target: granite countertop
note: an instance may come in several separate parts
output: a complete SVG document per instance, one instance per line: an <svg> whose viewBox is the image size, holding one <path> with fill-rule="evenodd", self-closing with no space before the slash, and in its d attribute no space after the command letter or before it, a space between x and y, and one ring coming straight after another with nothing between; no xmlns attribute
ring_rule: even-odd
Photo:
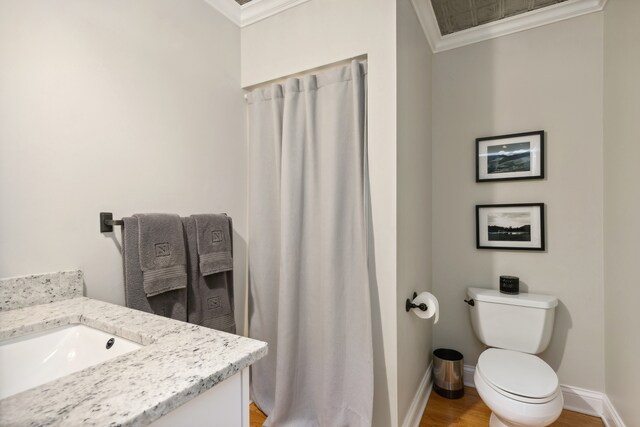
<svg viewBox="0 0 640 427"><path fill-rule="evenodd" d="M40 426L59 425L108 426L139 426L148 424L252 364L267 353L267 343L202 327L83 297L77 297L60 301L0 312L0 341L69 324L80 323L137 342L145 347L45 384L0 400L0 425Z"/></svg>

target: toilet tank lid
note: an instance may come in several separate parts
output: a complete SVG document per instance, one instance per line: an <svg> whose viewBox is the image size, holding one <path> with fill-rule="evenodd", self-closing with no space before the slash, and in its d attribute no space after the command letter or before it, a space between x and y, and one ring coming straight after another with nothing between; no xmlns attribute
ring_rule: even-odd
<svg viewBox="0 0 640 427"><path fill-rule="evenodd" d="M467 290L468 296L476 301L529 307L536 308L548 309L556 307L558 303L558 298L554 296L526 293L522 293L515 295L504 294L494 289L476 288L472 287Z"/></svg>

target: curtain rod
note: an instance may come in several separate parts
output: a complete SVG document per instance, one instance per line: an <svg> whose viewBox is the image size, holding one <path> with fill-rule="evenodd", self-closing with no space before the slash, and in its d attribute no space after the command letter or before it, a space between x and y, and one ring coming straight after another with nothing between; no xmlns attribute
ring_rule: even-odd
<svg viewBox="0 0 640 427"><path fill-rule="evenodd" d="M249 85L242 88L248 91L261 87L266 87L274 83L280 84L291 78L299 78L310 74L314 74L319 72L351 63L351 61L355 60L361 63L368 61L368 54L362 54L325 64L293 72L293 73L285 75ZM245 99L247 98L247 94L245 94Z"/></svg>

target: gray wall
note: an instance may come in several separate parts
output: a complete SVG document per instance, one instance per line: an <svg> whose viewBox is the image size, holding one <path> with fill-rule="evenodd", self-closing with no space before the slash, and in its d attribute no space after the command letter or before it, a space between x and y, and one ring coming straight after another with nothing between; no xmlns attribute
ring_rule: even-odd
<svg viewBox="0 0 640 427"><path fill-rule="evenodd" d="M441 304L441 321L434 329L434 347L449 347L463 351L466 364L474 365L483 347L472 332L464 296L468 286L497 288L499 274L518 275L529 292L555 295L560 299L552 342L542 357L558 372L561 383L600 391L604 391L603 234L603 128L602 123L603 87L603 13L595 13L434 55L433 73L433 289ZM546 180L475 184L475 138L541 129L546 130ZM518 203L543 201L547 208L546 218L548 249L543 253L475 249L475 205L485 203Z"/></svg>
<svg viewBox="0 0 640 427"><path fill-rule="evenodd" d="M401 426L431 360L431 340L433 320L423 320L411 313L405 312L404 303L414 292L431 291L431 76L432 54L410 0L397 0L397 33L398 137L398 294L398 422Z"/></svg>
<svg viewBox="0 0 640 427"><path fill-rule="evenodd" d="M405 301L413 292L431 291L431 76L432 54L410 0L397 0L397 41L397 154L398 158L397 223L398 232L397 263L397 297L398 407L399 425L403 424L409 408L431 360L433 320L421 320L412 313L406 313L404 307Z"/></svg>
<svg viewBox="0 0 640 427"><path fill-rule="evenodd" d="M98 228L98 212L112 210L117 217L140 212L174 212L179 214L225 211L234 218L235 271L238 327L243 331L246 235L246 155L244 128L244 102L240 85L240 30L202 0L173 0L155 1L97 0L89 2L76 0L5 0L0 3L0 198L0 277L82 268L85 274L87 296L124 305L120 229L113 235L101 235Z"/></svg>
<svg viewBox="0 0 640 427"><path fill-rule="evenodd" d="M637 163L640 157L640 27L638 20L640 13L640 3L636 0L611 0L605 9L604 112L604 128L605 236L604 256L605 264L605 302L606 393L627 426L640 426L640 411L638 407L640 396L640 366L637 359L640 352L638 302L640 298L640 280L638 274L638 264L640 253L640 195L637 187L640 182L640 168Z"/></svg>

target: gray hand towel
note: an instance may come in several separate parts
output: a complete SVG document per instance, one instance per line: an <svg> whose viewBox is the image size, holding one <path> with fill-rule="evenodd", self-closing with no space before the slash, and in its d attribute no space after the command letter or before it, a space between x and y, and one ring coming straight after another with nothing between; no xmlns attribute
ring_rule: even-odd
<svg viewBox="0 0 640 427"><path fill-rule="evenodd" d="M187 283L186 262L186 254L182 221L178 215L170 214L135 214L134 217L138 219L139 231L139 249L140 265L143 272L143 287L147 297L178 289L186 288Z"/></svg>
<svg viewBox="0 0 640 427"><path fill-rule="evenodd" d="M125 301L127 307L183 321L187 321L187 290L183 288L159 294L155 296L147 298L143 286L143 273L140 266L140 262L138 244L139 240L138 231L138 222L137 218L129 217L124 217L124 222L122 244L123 255L125 294Z"/></svg>
<svg viewBox="0 0 640 427"><path fill-rule="evenodd" d="M196 220L192 217L182 218L187 239L188 267L188 283L187 292L188 322L199 325L235 334L236 330L234 315L234 302L233 273L232 269L222 272L203 276L201 273L198 253ZM224 228L227 230L229 248L232 249L232 242L231 237L232 223L231 218L224 216L226 224Z"/></svg>
<svg viewBox="0 0 640 427"><path fill-rule="evenodd" d="M197 236L197 250L199 258L200 273L205 276L222 272L232 270L233 266L231 238L228 218L226 214L201 214L190 216L195 220Z"/></svg>

